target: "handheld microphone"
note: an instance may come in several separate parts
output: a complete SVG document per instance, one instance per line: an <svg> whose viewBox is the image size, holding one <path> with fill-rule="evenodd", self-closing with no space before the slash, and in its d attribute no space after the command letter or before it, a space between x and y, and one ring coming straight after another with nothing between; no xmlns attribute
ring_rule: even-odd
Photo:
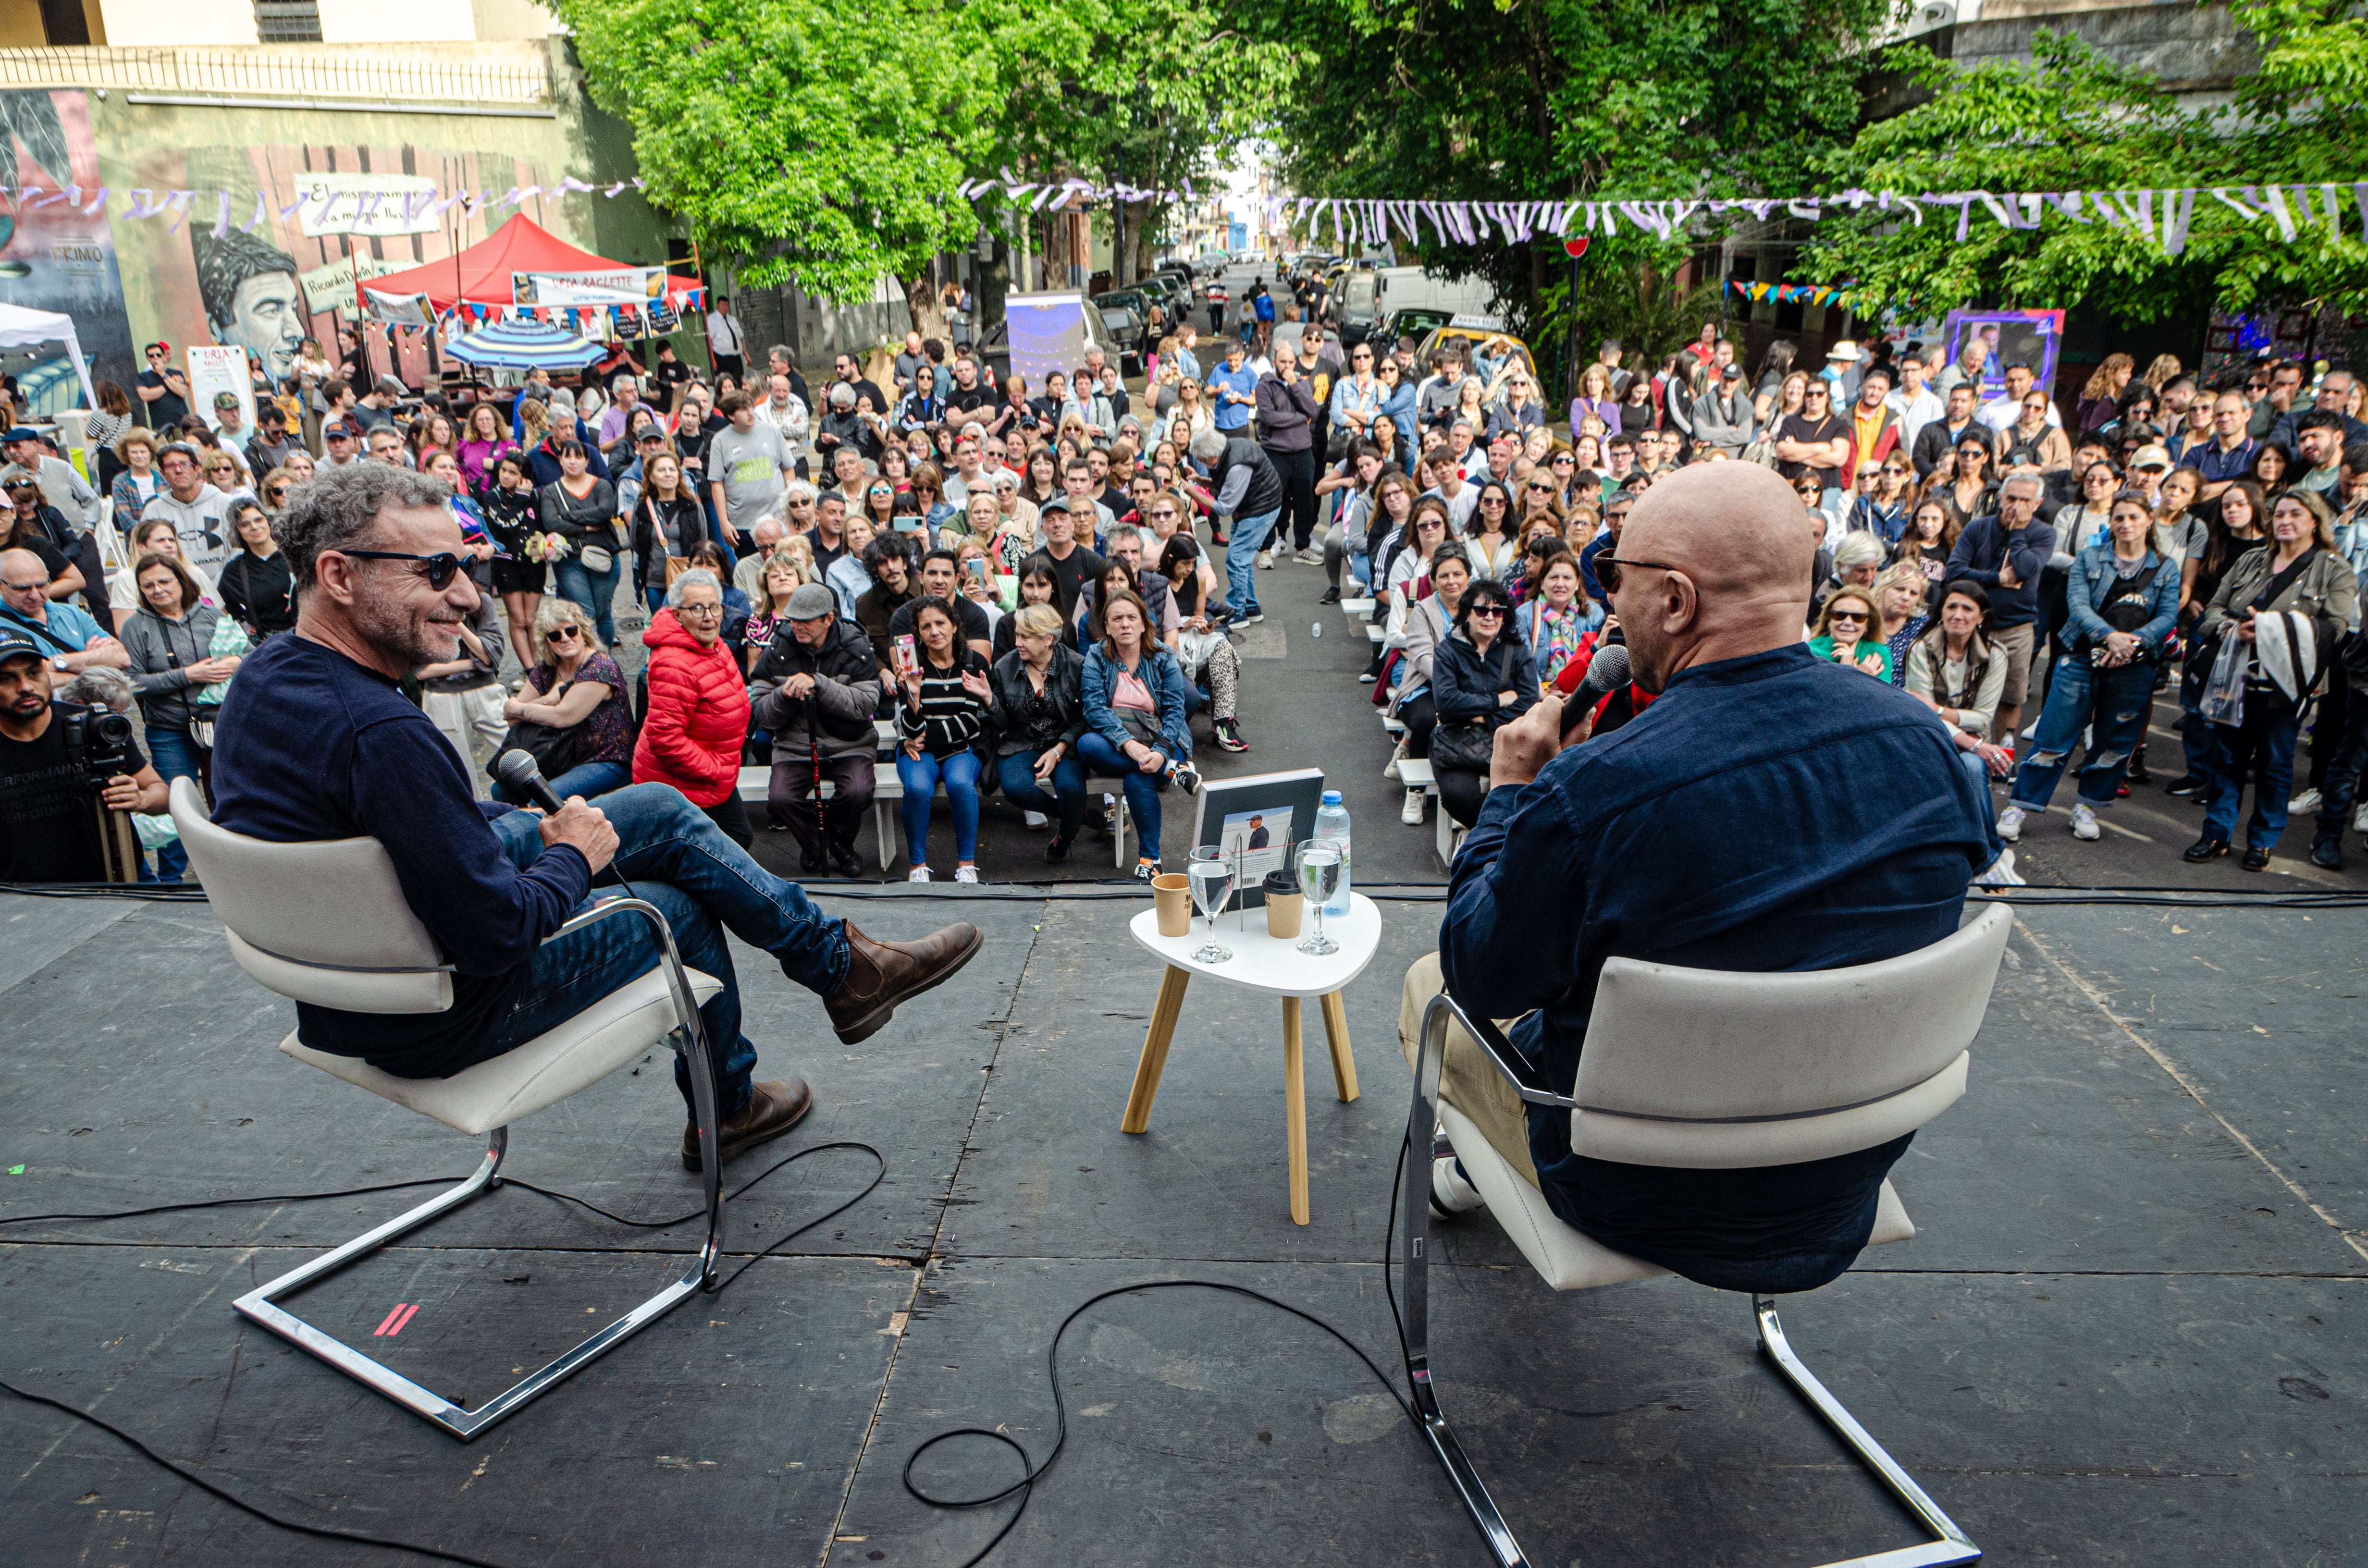
<svg viewBox="0 0 2368 1568"><path fill-rule="evenodd" d="M1623 645L1613 644L1599 648L1591 658L1587 676L1577 689L1565 701L1562 715L1563 733L1565 738L1590 713L1600 699L1630 681L1632 665L1628 651Z"/></svg>
<svg viewBox="0 0 2368 1568"><path fill-rule="evenodd" d="M547 813L556 815L563 808L563 803L541 772L538 762L531 753L520 748L513 748L500 754L495 760L492 770L496 779L513 792L526 796Z"/></svg>

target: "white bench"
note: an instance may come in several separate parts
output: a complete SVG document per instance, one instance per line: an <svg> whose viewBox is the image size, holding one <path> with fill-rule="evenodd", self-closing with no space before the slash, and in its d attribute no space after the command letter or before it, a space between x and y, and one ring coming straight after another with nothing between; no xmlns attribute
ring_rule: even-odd
<svg viewBox="0 0 2368 1568"><path fill-rule="evenodd" d="M1340 600L1338 607L1345 615L1353 619L1369 619L1376 601L1369 597Z"/></svg>
<svg viewBox="0 0 2368 1568"><path fill-rule="evenodd" d="M890 804L903 800L905 791L894 761L876 762L872 812L881 869L884 871L891 868L892 845L901 840L901 827L892 838L889 813ZM1087 778L1088 793L1109 793L1116 799L1116 811L1113 835L1115 869L1126 869L1126 844L1132 820L1121 780L1113 778ZM737 792L743 802L763 806L768 800L770 766L746 766L739 768ZM833 781L825 778L818 791L823 801L835 798Z"/></svg>
<svg viewBox="0 0 2368 1568"><path fill-rule="evenodd" d="M1380 644L1385 640L1386 631L1382 625L1368 623L1365 628L1369 642L1374 644Z"/></svg>
<svg viewBox="0 0 2368 1568"><path fill-rule="evenodd" d="M1463 831L1454 826L1445 808L1443 800L1440 800L1435 809L1436 825L1435 848L1442 866L1451 868L1456 848L1460 846ZM1406 758L1399 762L1400 782L1408 789L1419 788L1427 797L1438 798L1439 792L1433 768L1429 759Z"/></svg>

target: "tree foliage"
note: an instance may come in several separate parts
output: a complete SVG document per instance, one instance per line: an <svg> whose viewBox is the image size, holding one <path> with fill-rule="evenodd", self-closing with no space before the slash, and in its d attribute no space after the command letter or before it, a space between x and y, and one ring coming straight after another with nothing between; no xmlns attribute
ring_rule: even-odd
<svg viewBox="0 0 2368 1568"><path fill-rule="evenodd" d="M1911 44L1894 55L1934 96L1899 116L1870 125L1824 167L1826 186L1918 192L2156 192L2139 213L2153 224L2113 223L2084 198L2077 213L2043 202L2034 226L2009 228L1977 202L1959 236L1955 211L1925 208L1921 225L1872 210L1826 219L1805 260L1824 277L1853 279L1853 294L1931 314L1972 301L2039 309L2089 303L2123 320L2146 321L2226 305L2330 301L2356 309L2368 301L2368 256L2351 182L2367 172L2362 88L2368 84L2368 39L2359 19L2296 0L2244 0L2233 13L2261 48L2261 71L2240 78L2233 102L2188 108L2146 74L2115 62L2068 34L2037 33L2031 60L1957 67ZM2306 211L2289 189L2284 199L2298 228L2290 243L2274 222L2247 216L2203 191L2187 211L2184 251L2174 256L2165 244L2166 187L2309 186ZM2342 210L2330 217L2317 187L2340 180Z"/></svg>

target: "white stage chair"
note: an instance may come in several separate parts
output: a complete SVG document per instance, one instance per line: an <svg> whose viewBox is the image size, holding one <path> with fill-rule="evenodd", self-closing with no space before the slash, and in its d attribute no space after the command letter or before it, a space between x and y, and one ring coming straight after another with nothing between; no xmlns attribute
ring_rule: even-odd
<svg viewBox="0 0 2368 1568"><path fill-rule="evenodd" d="M440 1080L394 1078L355 1058L311 1050L290 1031L280 1051L391 1101L488 1141L482 1165L459 1186L239 1298L233 1305L242 1314L462 1440L471 1439L701 1290L714 1290L725 1232L711 1050L696 1010L722 983L682 965L663 913L645 901L621 896L568 919L551 940L619 914L645 919L664 954L659 965L558 1028L497 1057ZM503 1392L465 1410L285 1311L276 1300L339 1271L370 1252L497 1187L510 1122L588 1087L663 1040L688 1058L700 1141L708 1233L695 1266L668 1287ZM267 987L293 1000L359 1013L417 1014L442 1012L452 1004L451 968L404 901L390 858L375 838L275 845L217 827L190 778L173 782L170 813L241 968Z"/></svg>
<svg viewBox="0 0 2368 1568"><path fill-rule="evenodd" d="M1501 1155L1468 1116L1439 1096L1449 1024L1464 1029L1527 1103L1570 1111L1575 1153L1622 1164L1691 1168L1743 1168L1807 1162L1876 1146L1926 1124L1964 1093L1971 1043L1981 1024L2012 920L2007 908L1994 903L1945 940L1883 962L1819 971L1759 973L1698 971L1614 957L1603 968L1572 1095L1555 1096L1492 1022L1443 992L1428 1006L1417 1063L1398 1244L1411 1383L1425 1433L1503 1568L1527 1568L1524 1555L1440 1411L1427 1353L1427 1261L1433 1141L1438 1129L1508 1237L1553 1290L1586 1290L1669 1272L1601 1245L1555 1216L1530 1177ZM1932 1568L1978 1560L1981 1551L1800 1360L1787 1343L1773 1299L1753 1296L1760 1346L1790 1383L1938 1540L1848 1561L1829 1568ZM1909 1240L1916 1231L1890 1182L1883 1184L1870 1245Z"/></svg>

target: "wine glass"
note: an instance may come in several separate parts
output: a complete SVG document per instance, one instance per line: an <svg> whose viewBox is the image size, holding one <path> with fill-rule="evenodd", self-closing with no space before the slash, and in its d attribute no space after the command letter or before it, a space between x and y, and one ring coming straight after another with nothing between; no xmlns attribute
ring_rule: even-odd
<svg viewBox="0 0 2368 1568"><path fill-rule="evenodd" d="M1209 922L1209 940L1190 955L1196 962L1210 963L1227 961L1234 956L1231 950L1218 944L1214 936L1216 916L1224 909L1234 885L1233 865L1223 847L1206 846L1191 849L1187 870L1193 900Z"/></svg>
<svg viewBox="0 0 2368 1568"><path fill-rule="evenodd" d="M1330 841L1311 841L1301 849L1299 864L1300 879L1305 901L1314 916L1315 929L1310 936L1296 945L1299 951L1320 957L1339 951L1339 945L1324 935L1324 906L1338 890L1343 859L1338 845Z"/></svg>

